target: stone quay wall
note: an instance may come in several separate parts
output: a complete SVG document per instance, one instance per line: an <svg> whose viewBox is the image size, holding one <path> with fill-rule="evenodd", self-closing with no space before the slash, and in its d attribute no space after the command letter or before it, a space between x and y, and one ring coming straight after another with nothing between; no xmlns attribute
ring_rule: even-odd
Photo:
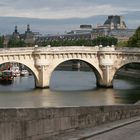
<svg viewBox="0 0 140 140"><path fill-rule="evenodd" d="M78 129L92 127L111 122L137 116L140 116L140 105L117 105L113 106L105 106L83 107L76 107L44 108L11 108L7 109L7 108L0 109L0 140L44 140L58 134L67 132L72 131Z"/></svg>

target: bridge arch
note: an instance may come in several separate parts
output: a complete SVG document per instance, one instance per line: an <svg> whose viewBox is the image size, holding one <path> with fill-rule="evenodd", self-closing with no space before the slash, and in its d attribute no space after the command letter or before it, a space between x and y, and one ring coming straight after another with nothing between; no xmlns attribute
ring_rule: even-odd
<svg viewBox="0 0 140 140"><path fill-rule="evenodd" d="M78 61L86 63L92 70L94 72L96 79L96 83L98 86L98 82L99 84L102 79L102 72L100 68L99 66L98 68L98 64L94 63L94 61L92 61L92 62L87 60L74 58L70 58L72 59L69 59L58 61L54 64L53 65L51 68L50 76L49 83L50 84L51 77L54 70L59 66L65 62L74 61Z"/></svg>
<svg viewBox="0 0 140 140"><path fill-rule="evenodd" d="M130 65L132 64L132 65L135 64L135 68L136 66L139 66L138 70L140 68L140 61L139 62L138 61L130 61L130 62L125 62L125 63L123 63L117 68L116 71L114 71L114 75L112 80L113 81L117 75L123 75L126 76L126 77L129 76L130 72L128 70L131 69L130 71L133 69L134 67L133 68L131 66L129 66ZM127 74L126 72L128 72ZM129 67L128 66L129 66ZM134 70L135 70L135 69ZM130 76L131 76L131 75Z"/></svg>
<svg viewBox="0 0 140 140"><path fill-rule="evenodd" d="M132 60L122 63L118 66L117 70L121 69L122 67L127 65L130 64L140 64L140 60L137 60L133 61L135 60Z"/></svg>
<svg viewBox="0 0 140 140"><path fill-rule="evenodd" d="M28 62L23 62L15 60L17 61L9 61L5 60L7 61L0 61L0 64L13 63L21 64L27 67L32 73L34 77L35 82L34 80L35 86L36 87L37 82L38 84L38 79L37 72L34 66L34 65L29 64Z"/></svg>

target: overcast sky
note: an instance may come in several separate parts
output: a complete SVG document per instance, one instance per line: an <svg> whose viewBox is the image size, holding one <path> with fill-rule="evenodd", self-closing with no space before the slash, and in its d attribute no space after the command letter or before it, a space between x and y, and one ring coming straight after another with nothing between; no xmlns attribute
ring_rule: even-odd
<svg viewBox="0 0 140 140"><path fill-rule="evenodd" d="M108 15L128 15L133 13L137 13L136 16L134 24L136 24L137 27L140 22L140 0L0 0L0 17L18 17L29 18L48 19L60 19L81 18L83 19L97 16ZM131 16L130 16L130 19L126 19L131 22L133 22L130 20L135 19ZM134 17L136 15L134 14L133 14ZM139 13L139 17L138 19L138 15ZM94 23L96 22L95 20Z"/></svg>

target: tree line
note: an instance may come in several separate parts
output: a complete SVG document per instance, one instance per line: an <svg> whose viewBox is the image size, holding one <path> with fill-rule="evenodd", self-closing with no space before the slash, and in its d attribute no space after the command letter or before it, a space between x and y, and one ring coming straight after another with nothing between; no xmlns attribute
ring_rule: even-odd
<svg viewBox="0 0 140 140"><path fill-rule="evenodd" d="M41 44L39 45L44 46L50 45L53 46L93 46L100 45L107 46L116 45L118 41L118 39L113 37L96 37L98 38L90 39L77 39L65 40L61 39L57 40L51 40L53 41L48 40L41 42Z"/></svg>
<svg viewBox="0 0 140 140"><path fill-rule="evenodd" d="M68 39L69 40L64 39L48 40L43 41L38 43L30 44L25 43L25 42L26 41L12 38L8 41L8 47L19 47L19 46L21 47L32 46L36 44L36 45L43 46L51 45L52 46L57 46L55 47L60 46L93 46L100 45L107 46L116 45L118 41L118 39L113 37L96 37L98 38L90 39L70 39L72 40ZM3 47L4 40L3 37L0 37L0 47Z"/></svg>
<svg viewBox="0 0 140 140"><path fill-rule="evenodd" d="M8 47L19 47L34 46L35 44L40 46L45 46L49 45L54 46L94 46L98 45L109 46L114 45L120 47L140 47L140 25L136 30L133 36L128 39L130 40L126 41L118 41L118 39L114 37L106 36L98 36L97 38L91 39L70 39L72 40L68 39L67 40L63 39L49 40L45 40L41 42L38 44L34 43L34 44L28 44L23 40L16 39L12 38L8 41ZM2 36L0 36L0 46L2 49L4 41L4 37Z"/></svg>

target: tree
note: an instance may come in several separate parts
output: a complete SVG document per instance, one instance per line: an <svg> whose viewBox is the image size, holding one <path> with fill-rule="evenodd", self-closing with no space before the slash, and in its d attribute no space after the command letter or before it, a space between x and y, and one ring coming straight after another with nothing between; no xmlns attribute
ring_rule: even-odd
<svg viewBox="0 0 140 140"><path fill-rule="evenodd" d="M93 40L92 42L93 46L98 45L109 46L107 45L111 46L112 45L116 45L118 41L118 39L113 37L101 36L102 37L98 37L94 39Z"/></svg>
<svg viewBox="0 0 140 140"><path fill-rule="evenodd" d="M127 41L123 40L119 40L121 41L118 41L117 46L118 47L127 47Z"/></svg>
<svg viewBox="0 0 140 140"><path fill-rule="evenodd" d="M93 46L100 45L100 44L104 46L108 46L109 44L109 46L114 45L116 45L118 41L118 39L113 37L99 37L95 38L93 40L89 39L82 39L84 38L79 39L63 40L64 39L52 40L53 41L46 40L42 42L41 41L41 46L45 46L49 45L54 46Z"/></svg>
<svg viewBox="0 0 140 140"><path fill-rule="evenodd" d="M127 46L130 47L140 47L140 25L136 30L133 36L129 38L128 43L127 41Z"/></svg>
<svg viewBox="0 0 140 140"><path fill-rule="evenodd" d="M3 36L0 36L0 48L3 48L3 44L4 40Z"/></svg>
<svg viewBox="0 0 140 140"><path fill-rule="evenodd" d="M26 43L24 41L20 40L18 40L11 38L8 43L8 46L11 47L25 47L26 45Z"/></svg>

